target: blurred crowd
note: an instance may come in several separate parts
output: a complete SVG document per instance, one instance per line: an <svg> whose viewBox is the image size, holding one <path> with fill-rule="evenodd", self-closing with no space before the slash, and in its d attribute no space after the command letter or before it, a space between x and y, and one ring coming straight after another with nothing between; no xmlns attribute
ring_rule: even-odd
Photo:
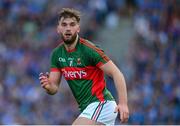
<svg viewBox="0 0 180 126"><path fill-rule="evenodd" d="M132 39L127 60L128 64L124 69L128 80L128 84L129 102L131 113L130 124L180 124L180 12L180 1L176 0L159 0L143 1L139 0L138 9L133 15L133 21L135 33Z"/></svg>
<svg viewBox="0 0 180 126"><path fill-rule="evenodd" d="M58 13L62 7L73 7L82 11L81 34L83 37L91 40L96 38L96 31L102 27L104 27L104 23L110 21L107 17L113 13L120 16L128 16L132 17L135 31L126 59L126 65L121 68L125 75L127 82L129 102L130 111L131 115L128 124L180 124L180 41L179 37L180 29L178 0L169 1L165 0L80 0L2 0L0 2L0 124L71 124L79 113L77 105L64 79L62 80L60 92L53 96L47 95L40 86L38 78L39 73L49 71L49 61L51 50L59 44L60 38L56 32L56 26L58 22ZM109 78L107 83L112 83ZM112 89L113 93L116 90ZM116 123L119 124L118 120Z"/></svg>

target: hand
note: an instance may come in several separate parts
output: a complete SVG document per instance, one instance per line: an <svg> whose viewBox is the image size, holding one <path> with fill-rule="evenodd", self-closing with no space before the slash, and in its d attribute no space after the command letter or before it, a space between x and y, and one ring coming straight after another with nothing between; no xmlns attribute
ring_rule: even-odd
<svg viewBox="0 0 180 126"><path fill-rule="evenodd" d="M44 75L44 73L40 73L39 76L39 78L41 86L42 87L47 90L48 90L49 86L50 86L49 77L49 73L47 71Z"/></svg>
<svg viewBox="0 0 180 126"><path fill-rule="evenodd" d="M115 112L119 112L120 113L120 117L121 123L124 123L128 121L129 117L129 110L127 104L118 104L116 108L115 107Z"/></svg>

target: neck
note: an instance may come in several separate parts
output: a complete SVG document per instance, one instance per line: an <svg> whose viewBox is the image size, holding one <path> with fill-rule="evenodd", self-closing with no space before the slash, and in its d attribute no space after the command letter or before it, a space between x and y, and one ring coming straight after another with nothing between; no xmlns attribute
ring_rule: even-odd
<svg viewBox="0 0 180 126"><path fill-rule="evenodd" d="M77 34L75 41L71 44L65 44L64 42L64 45L67 51L69 51L74 50L76 45L78 41L78 36Z"/></svg>

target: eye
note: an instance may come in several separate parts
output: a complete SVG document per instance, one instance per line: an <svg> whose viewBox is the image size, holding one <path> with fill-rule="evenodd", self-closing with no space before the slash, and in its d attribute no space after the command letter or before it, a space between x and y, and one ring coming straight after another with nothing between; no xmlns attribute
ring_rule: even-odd
<svg viewBox="0 0 180 126"><path fill-rule="evenodd" d="M71 26L75 26L77 24L75 22L71 22L70 25Z"/></svg>
<svg viewBox="0 0 180 126"><path fill-rule="evenodd" d="M62 26L64 27L68 25L65 23L61 23L61 27Z"/></svg>

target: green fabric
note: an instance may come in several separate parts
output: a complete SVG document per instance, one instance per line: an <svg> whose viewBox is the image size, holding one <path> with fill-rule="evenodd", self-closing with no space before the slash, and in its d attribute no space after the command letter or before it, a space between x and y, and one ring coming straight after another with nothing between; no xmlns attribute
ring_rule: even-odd
<svg viewBox="0 0 180 126"><path fill-rule="evenodd" d="M106 85L103 71L99 69L96 65L101 62L101 64L104 64L109 61L109 59L100 48L96 47L95 45L90 42L86 40L83 40L86 44L81 40L83 39L79 39L77 44L75 48L75 51L71 52L66 51L66 50L63 44L60 45L52 51L51 58L51 68L61 70L59 71L63 74L69 85L75 98L79 105L80 111L82 111L91 103L95 101L110 100L114 100L114 99L111 94L106 87Z"/></svg>

